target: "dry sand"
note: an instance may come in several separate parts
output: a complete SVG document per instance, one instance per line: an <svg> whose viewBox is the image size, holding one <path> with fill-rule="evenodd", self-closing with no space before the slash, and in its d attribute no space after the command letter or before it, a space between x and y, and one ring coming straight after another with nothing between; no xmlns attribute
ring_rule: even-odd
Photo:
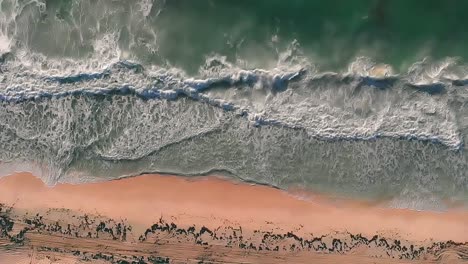
<svg viewBox="0 0 468 264"><path fill-rule="evenodd" d="M146 175L113 181L78 185L60 184L53 187L46 187L39 179L28 173L18 173L0 179L0 203L31 213L43 211L52 208L69 210L76 213L102 216L111 219L119 219L133 226L132 232L141 234L147 228L162 218L182 226L204 226L212 230L224 226L233 226L252 231L259 230L271 232L293 232L298 236L314 235L315 237L340 232L344 232L371 237L377 234L383 237L417 242L424 246L436 241L447 241L464 242L468 241L468 212L456 209L445 212L422 212L400 209L392 209L364 202L342 200L338 203L325 197L311 194L307 195L310 199L299 199L284 191L265 186L236 183L216 177L201 177L194 179L163 175Z"/></svg>
<svg viewBox="0 0 468 264"><path fill-rule="evenodd" d="M367 205L363 202L343 201L339 204L328 202L326 198L311 195L311 200L300 200L283 191L264 186L235 183L215 177L205 177L194 180L173 176L147 175L107 182L77 185L59 184L52 188L47 187L38 179L26 173L0 178L0 201L7 204L14 204L18 208L28 209L35 208L64 208L94 214L99 214L115 219L124 219L147 227L162 216L179 218L183 221L200 221L203 225L226 220L256 229L268 222L293 228L303 225L303 231L308 232L325 234L331 231L346 230L350 232L371 235L381 232L397 232L404 238L414 240L453 240L459 242L468 241L468 212L459 211L439 212L424 212L401 209L391 209Z"/></svg>

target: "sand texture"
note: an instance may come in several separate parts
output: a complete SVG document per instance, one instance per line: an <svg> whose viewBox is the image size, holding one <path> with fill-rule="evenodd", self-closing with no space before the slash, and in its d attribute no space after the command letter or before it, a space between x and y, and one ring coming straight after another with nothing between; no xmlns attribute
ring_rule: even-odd
<svg viewBox="0 0 468 264"><path fill-rule="evenodd" d="M0 263L224 263L463 263L468 261L468 212L454 209L446 212L423 212L385 208L380 205L361 201L337 200L312 194L297 196L271 187L237 183L214 177L201 177L194 179L163 175L147 175L107 182L77 185L59 184L53 187L47 187L38 179L29 173L18 173L0 179Z"/></svg>

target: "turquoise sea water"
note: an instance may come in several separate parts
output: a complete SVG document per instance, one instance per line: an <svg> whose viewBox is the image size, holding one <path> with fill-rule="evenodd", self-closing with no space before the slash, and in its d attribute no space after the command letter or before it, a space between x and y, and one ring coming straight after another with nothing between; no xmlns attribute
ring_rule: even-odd
<svg viewBox="0 0 468 264"><path fill-rule="evenodd" d="M391 198L394 206L418 208L441 208L443 200L464 201L468 200L468 158L466 152L468 136L468 69L466 65L468 32L464 31L468 21L466 1L386 1L382 0L340 1L203 0L77 1L44 1L0 0L0 170L5 174L12 170L35 170L47 183L104 180L150 172L174 173L188 176L213 173L285 188L298 186L320 191L364 197Z"/></svg>
<svg viewBox="0 0 468 264"><path fill-rule="evenodd" d="M468 21L466 14L468 3L464 1L379 1L371 0L349 1L336 0L328 1L280 1L261 0L257 1L168 1L164 10L153 20L155 24L161 23L164 27L161 49L162 55L181 65L189 65L194 62L199 64L204 56L213 52L225 54L233 59L237 56L248 58L253 55L271 56L288 45L295 39L299 42L304 52L325 68L339 71L358 56L368 56L379 62L389 63L399 70L404 70L413 63L427 56L437 59L453 56L464 58L468 55L464 44L467 40L466 25Z"/></svg>
<svg viewBox="0 0 468 264"><path fill-rule="evenodd" d="M466 31L468 2L461 0L440 1L368 0L349 1L335 0L328 1L304 0L283 1L258 0L254 1L246 0L233 1L225 0L207 1L173 0L167 1L21 1L3 0L2 5L3 16L12 15L16 18L2 24L3 31L17 31L15 40L33 50L52 56L85 56L94 50L94 40L103 34L111 33L117 35L119 47L126 50L143 62L161 63L167 62L189 70L197 70L207 56L216 53L226 56L233 62L237 59L250 60L254 63L273 59L293 41L297 40L306 54L325 69L340 70L359 56L368 56L379 62L390 64L399 70L406 70L411 64L428 56L436 60L452 57L466 58L467 53L465 44L468 39Z"/></svg>

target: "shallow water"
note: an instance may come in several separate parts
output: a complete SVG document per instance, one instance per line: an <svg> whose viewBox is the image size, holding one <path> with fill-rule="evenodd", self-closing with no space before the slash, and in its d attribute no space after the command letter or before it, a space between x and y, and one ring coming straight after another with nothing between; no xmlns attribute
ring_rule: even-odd
<svg viewBox="0 0 468 264"><path fill-rule="evenodd" d="M441 200L468 201L468 161L465 142L468 138L468 78L464 45L468 37L463 28L467 19L463 12L466 1L427 1L423 3L403 1L204 1L173 0L161 1L36 1L2 0L0 5L0 171L19 170L24 163L37 164L35 168L47 183L105 180L149 172L162 172L185 175L220 174L284 188L300 186L315 190L361 197L394 199L395 206L427 209L443 207Z"/></svg>

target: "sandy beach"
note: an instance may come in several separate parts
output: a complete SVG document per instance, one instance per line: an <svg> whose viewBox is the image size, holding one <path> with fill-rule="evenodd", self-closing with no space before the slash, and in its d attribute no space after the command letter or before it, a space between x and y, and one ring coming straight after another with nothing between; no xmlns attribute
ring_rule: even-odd
<svg viewBox="0 0 468 264"><path fill-rule="evenodd" d="M147 256L152 250L173 263L187 263L211 252L212 260L227 263L234 259L239 263L266 263L264 257L280 257L293 260L297 263L306 263L310 256L315 256L317 263L333 263L333 258L347 258L364 263L388 263L390 259L401 261L462 261L467 256L468 240L468 212L454 209L446 212L425 212L386 208L379 204L372 204L362 201L336 200L313 194L301 195L301 200L291 193L265 186L238 183L215 177L186 178L166 175L146 175L106 182L77 185L59 184L53 187L46 187L41 180L28 173L19 173L0 178L0 200L4 212L9 212L9 220L18 224L12 230L3 233L3 243L18 245L18 257L47 256L47 250L43 246L50 244L47 248L58 248L62 258L73 256L69 248L86 248L87 243L105 243L109 253L121 257L136 244L141 252L133 256ZM187 260L177 260L177 248L169 245L176 245L186 252L189 248L194 254L186 254ZM18 244L14 238L21 230L25 230ZM86 257L72 259L70 263L79 263ZM31 253L40 245L42 249L35 255ZM57 236L62 237L61 242L56 241ZM13 255L4 253L4 257Z"/></svg>

